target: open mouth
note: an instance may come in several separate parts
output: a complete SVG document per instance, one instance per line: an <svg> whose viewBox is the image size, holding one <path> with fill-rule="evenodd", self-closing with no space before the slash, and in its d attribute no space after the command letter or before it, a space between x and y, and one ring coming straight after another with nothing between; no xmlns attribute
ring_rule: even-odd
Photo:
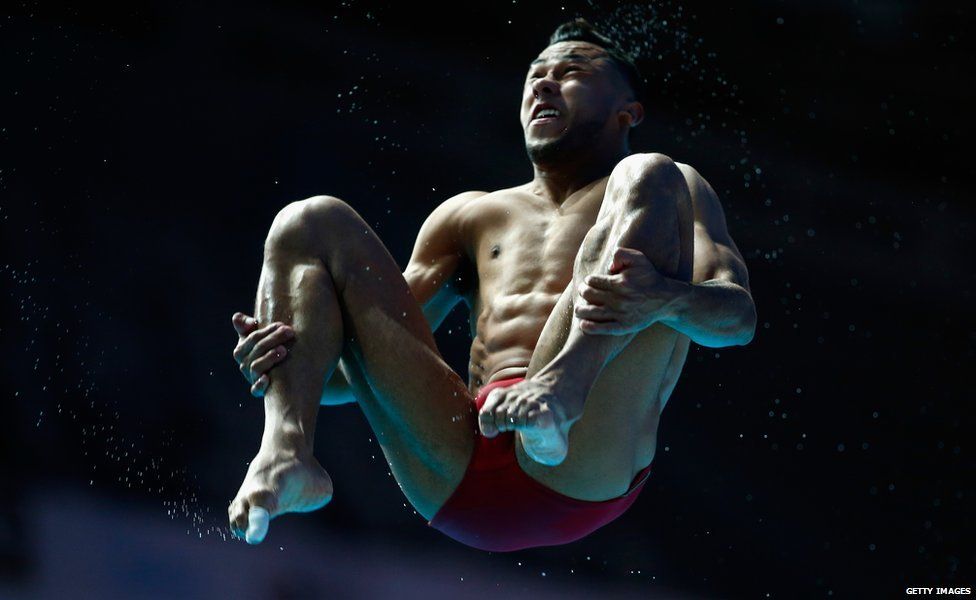
<svg viewBox="0 0 976 600"><path fill-rule="evenodd" d="M537 123L541 124L554 121L563 115L561 111L551 106L539 105L534 111L530 123Z"/></svg>

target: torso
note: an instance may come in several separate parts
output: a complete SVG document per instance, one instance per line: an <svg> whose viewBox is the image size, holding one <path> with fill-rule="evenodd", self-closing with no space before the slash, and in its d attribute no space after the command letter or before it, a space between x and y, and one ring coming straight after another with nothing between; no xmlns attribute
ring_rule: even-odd
<svg viewBox="0 0 976 600"><path fill-rule="evenodd" d="M558 299L572 278L574 260L584 237L596 221L608 179L604 178L581 189L559 206L528 191L528 185L487 194L470 203L463 220L475 279L465 291L465 298L470 307L470 325L473 338L469 367L469 387L474 395L484 385L492 381L525 375L531 357L544 326Z"/></svg>
<svg viewBox="0 0 976 600"><path fill-rule="evenodd" d="M464 291L464 298L470 309L471 351L468 366L468 388L474 396L481 387L493 381L524 376L541 333L555 304L573 277L573 264L584 237L597 220L609 177L605 177L578 191L560 206L530 192L528 184L486 194L467 205L463 218L464 236L468 243L471 276ZM688 337L681 335L659 391L662 410L677 381L690 345Z"/></svg>
<svg viewBox="0 0 976 600"><path fill-rule="evenodd" d="M461 217L463 239L467 240L469 275L462 291L470 310L471 344L468 385L473 396L489 382L525 376L542 332L557 301L572 280L575 259L585 236L595 224L602 204L608 178L603 178L574 193L560 206L531 192L527 185L486 194L468 203ZM642 338L649 355L660 357L644 365L622 364L617 367L621 373L639 370L642 376L604 384L599 402L610 402L576 425L574 443L577 449L559 467L542 467L523 457L518 460L527 474L556 491L584 500L600 500L616 496L624 491L635 473L653 460L658 420L682 369L690 343L687 336L660 333ZM625 385L630 401L625 415L612 399L623 392L618 386ZM588 435L585 429L603 433L608 427L618 432L619 443L607 444L604 435ZM578 473L600 473L599 477L581 480ZM670 343L672 349L660 353ZM635 413L632 407L644 406Z"/></svg>

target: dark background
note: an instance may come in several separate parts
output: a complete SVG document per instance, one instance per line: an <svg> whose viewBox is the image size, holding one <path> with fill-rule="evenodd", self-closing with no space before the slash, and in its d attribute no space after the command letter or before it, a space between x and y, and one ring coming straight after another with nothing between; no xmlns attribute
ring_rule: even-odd
<svg viewBox="0 0 976 600"><path fill-rule="evenodd" d="M0 248L3 432L0 438L0 597L211 597L581 595L688 597L903 597L905 586L976 586L972 369L974 352L971 173L973 22L967 2L761 1L724 6L695 1L629 8L608 2L502 2L435 12L395 3L130 2L115 8L20 2L0 15ZM231 313L252 308L265 232L278 209L291 201L322 193L341 196L365 216L403 267L423 218L441 201L462 190L507 188L531 178L516 114L524 72L555 26L576 14L591 18L640 51L650 93L633 150L662 152L696 167L720 193L734 238L747 260L759 315L758 333L749 347L694 348L662 422L654 474L632 511L587 539L564 547L486 555L434 533L406 506L357 407L326 409L320 418L316 452L335 480L338 494L326 510L276 521L266 544L252 548L227 539L225 510L258 443L263 415L232 362ZM437 335L443 354L463 373L469 340L457 311Z"/></svg>

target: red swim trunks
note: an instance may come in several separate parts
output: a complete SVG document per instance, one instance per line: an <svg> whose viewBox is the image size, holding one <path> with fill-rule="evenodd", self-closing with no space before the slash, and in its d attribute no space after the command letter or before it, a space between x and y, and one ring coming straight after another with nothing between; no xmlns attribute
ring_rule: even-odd
<svg viewBox="0 0 976 600"><path fill-rule="evenodd" d="M430 522L430 526L467 545L484 550L502 552L532 547L565 544L579 539L612 521L625 512L635 500L649 476L650 465L638 473L627 492L618 498L597 502L574 499L550 489L525 474L516 461L514 432L507 432L490 439L482 436L479 431L470 463L459 486ZM525 379L521 377L493 382L484 386L475 399L479 411L491 389L513 385Z"/></svg>

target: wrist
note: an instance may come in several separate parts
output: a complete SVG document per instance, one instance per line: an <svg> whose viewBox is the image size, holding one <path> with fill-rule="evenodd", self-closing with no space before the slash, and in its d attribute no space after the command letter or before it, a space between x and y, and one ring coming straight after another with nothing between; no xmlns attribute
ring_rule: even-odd
<svg viewBox="0 0 976 600"><path fill-rule="evenodd" d="M658 320L667 324L677 323L681 321L688 305L688 299L693 291L693 284L675 279L665 278L665 302L659 312L660 317Z"/></svg>

